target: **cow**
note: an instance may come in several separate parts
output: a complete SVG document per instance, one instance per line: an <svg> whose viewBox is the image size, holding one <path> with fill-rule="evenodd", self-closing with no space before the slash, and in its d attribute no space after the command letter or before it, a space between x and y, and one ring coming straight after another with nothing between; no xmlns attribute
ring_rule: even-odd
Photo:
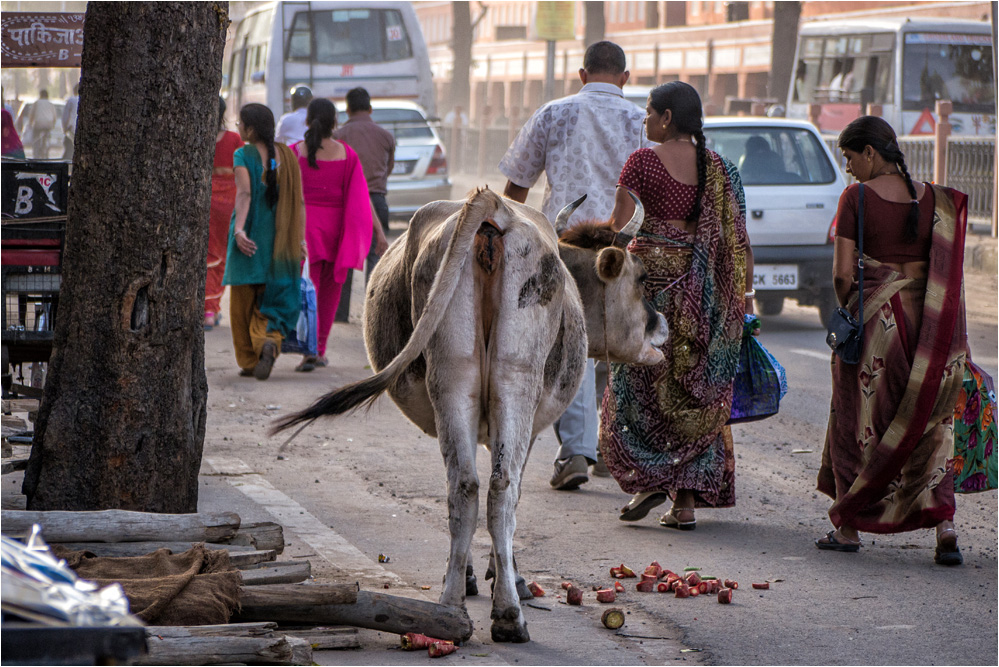
<svg viewBox="0 0 999 667"><path fill-rule="evenodd" d="M375 375L320 397L312 406L278 420L273 432L308 424L322 416L341 414L373 401L385 390L408 418L439 442L447 472L450 550L440 603L465 610L467 557L477 521L479 482L475 465L476 443L489 447L492 465L488 486L487 515L495 565L491 634L494 641L526 642L530 640L517 591L512 544L523 469L537 434L552 424L570 403L582 380L586 357L636 364L658 364L668 333L665 319L644 298L641 286L646 276L641 260L621 248L643 219L643 209L636 199L636 215L620 234L607 224L584 224L566 231L564 243L558 237L581 198L561 211L554 226L537 209L499 196L487 188L472 192L464 201L435 201L417 210L408 229L389 249L374 269L366 296L364 338Z"/></svg>

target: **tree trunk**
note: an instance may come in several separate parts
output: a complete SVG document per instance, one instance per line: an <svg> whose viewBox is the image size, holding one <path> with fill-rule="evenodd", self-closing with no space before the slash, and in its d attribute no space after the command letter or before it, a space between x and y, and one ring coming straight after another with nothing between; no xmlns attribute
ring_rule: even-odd
<svg viewBox="0 0 999 667"><path fill-rule="evenodd" d="M467 113L470 108L470 73L472 61L472 48L473 32L471 22L470 2L464 1L454 1L452 5L453 22L452 33L453 66L451 88L451 99L449 108L460 107Z"/></svg>
<svg viewBox="0 0 999 667"><path fill-rule="evenodd" d="M88 3L82 64L80 113L62 273L63 279L48 378L23 487L29 509L92 510L114 508L156 512L188 513L197 511L198 481L205 427L207 383L204 371L203 307L211 178L222 56L229 12L225 2L94 3Z"/></svg>
<svg viewBox="0 0 999 667"><path fill-rule="evenodd" d="M771 69L768 82L768 96L775 99L781 105L785 105L795 65L794 58L796 47L801 6L801 2L788 0L774 3L774 12L771 63Z"/></svg>
<svg viewBox="0 0 999 667"><path fill-rule="evenodd" d="M596 42L603 41L605 36L605 25L604 2L584 2L585 18L584 47L587 47Z"/></svg>

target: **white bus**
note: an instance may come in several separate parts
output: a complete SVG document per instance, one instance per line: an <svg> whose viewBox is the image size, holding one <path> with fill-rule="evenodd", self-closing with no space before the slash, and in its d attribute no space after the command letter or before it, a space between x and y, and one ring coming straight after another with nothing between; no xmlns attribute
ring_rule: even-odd
<svg viewBox="0 0 999 667"><path fill-rule="evenodd" d="M374 98L409 99L435 115L435 100L426 45L414 11L410 2L356 0L352 2L296 1L266 3L231 25L224 55L222 93L232 114L245 103L258 102L268 105L277 117L290 110L290 89L303 83L311 88L315 96L341 100L350 89L361 86Z"/></svg>
<svg viewBox="0 0 999 667"><path fill-rule="evenodd" d="M796 54L796 71L788 94L787 117L808 118L809 104L822 105L819 124L823 132L838 132L861 113L868 103L882 104L884 117L900 135L932 134L936 122L935 101L943 99L952 100L954 113L950 118L955 136L996 136L996 103L990 23L952 19L873 19L868 20L818 21L804 24L800 30Z"/></svg>

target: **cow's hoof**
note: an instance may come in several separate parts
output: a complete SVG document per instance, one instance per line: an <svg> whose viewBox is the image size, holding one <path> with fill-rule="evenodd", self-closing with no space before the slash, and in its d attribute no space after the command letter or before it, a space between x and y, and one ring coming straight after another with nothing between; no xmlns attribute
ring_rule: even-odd
<svg viewBox="0 0 999 667"><path fill-rule="evenodd" d="M505 620L494 620L490 629L493 642L524 643L531 641L527 627L526 622L517 623Z"/></svg>
<svg viewBox="0 0 999 667"><path fill-rule="evenodd" d="M466 566L465 589L465 593L466 597L471 596L478 596L477 579L475 576L471 565Z"/></svg>
<svg viewBox="0 0 999 667"><path fill-rule="evenodd" d="M526 600L533 599L534 595L528 587L526 580L522 576L518 575L516 578L516 587L518 594L520 600Z"/></svg>

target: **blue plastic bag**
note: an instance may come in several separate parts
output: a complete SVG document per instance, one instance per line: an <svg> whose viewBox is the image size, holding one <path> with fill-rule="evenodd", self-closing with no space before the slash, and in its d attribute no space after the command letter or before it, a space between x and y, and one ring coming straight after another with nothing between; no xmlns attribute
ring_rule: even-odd
<svg viewBox="0 0 999 667"><path fill-rule="evenodd" d="M733 384L733 403L729 424L756 421L777 414L780 400L787 392L786 371L752 333L761 326L756 315L745 315L742 343L739 362Z"/></svg>
<svg viewBox="0 0 999 667"><path fill-rule="evenodd" d="M303 267L303 271L300 283L300 313L296 329L282 341L281 352L287 354L318 355L318 345L317 301L315 288L309 276L307 261Z"/></svg>

